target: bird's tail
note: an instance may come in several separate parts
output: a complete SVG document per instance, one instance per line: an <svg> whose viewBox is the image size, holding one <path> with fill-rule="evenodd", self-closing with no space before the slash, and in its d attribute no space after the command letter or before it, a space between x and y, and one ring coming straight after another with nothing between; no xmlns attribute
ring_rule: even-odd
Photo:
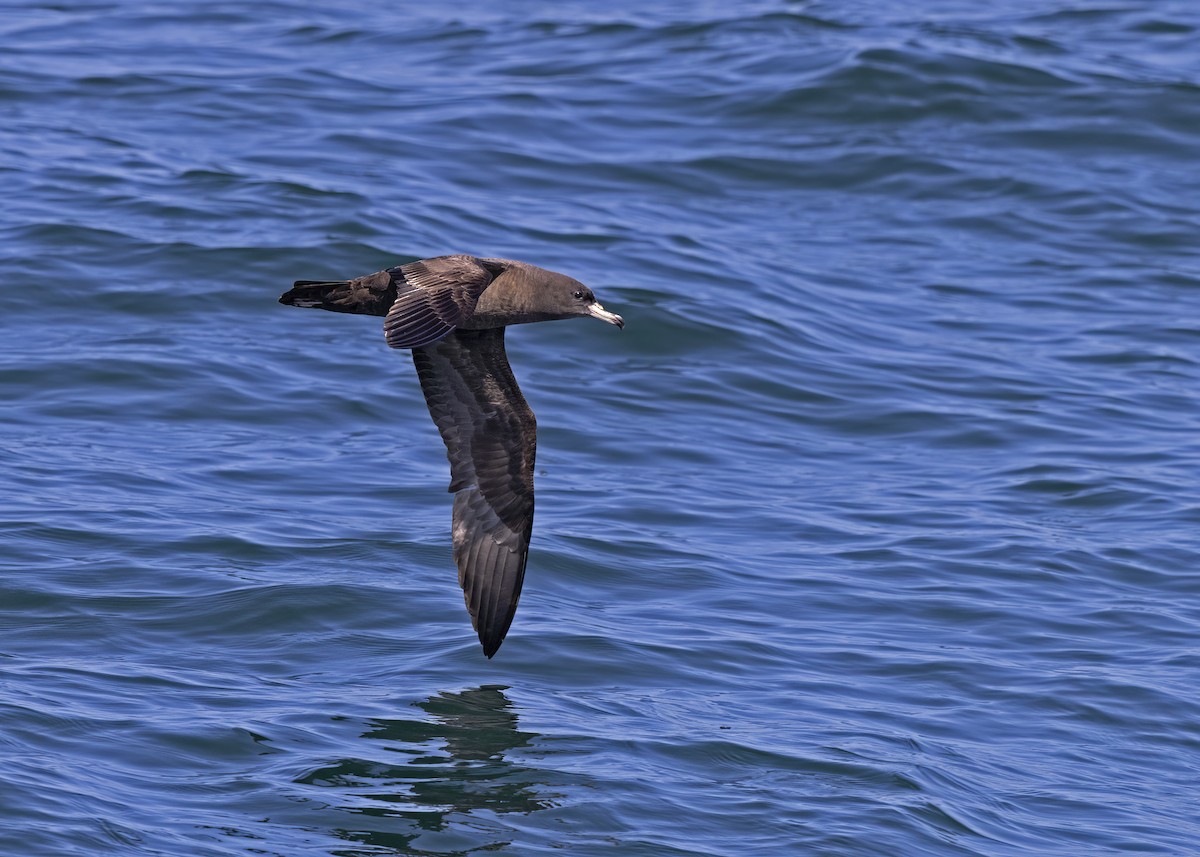
<svg viewBox="0 0 1200 857"><path fill-rule="evenodd" d="M279 302L286 305L301 307L311 307L327 309L340 309L348 296L350 281L325 281L299 280L294 283L293 288L280 297Z"/></svg>
<svg viewBox="0 0 1200 857"><path fill-rule="evenodd" d="M318 308L331 311L386 316L397 295L397 285L392 269L350 280L325 281L307 280L296 281L293 287L279 298L280 303L297 307Z"/></svg>

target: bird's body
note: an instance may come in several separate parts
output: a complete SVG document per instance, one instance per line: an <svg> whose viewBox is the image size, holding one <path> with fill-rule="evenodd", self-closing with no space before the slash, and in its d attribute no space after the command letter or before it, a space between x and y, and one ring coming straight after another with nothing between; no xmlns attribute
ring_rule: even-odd
<svg viewBox="0 0 1200 857"><path fill-rule="evenodd" d="M624 327L622 318L601 308L589 288L564 275L519 262L454 255L427 259L346 281L299 281L279 299L284 304L385 317L385 338L392 348L410 348L430 413L444 441L451 466L450 491L454 493L452 541L454 557L472 621L488 658L498 649L512 621L521 591L532 529L534 501L533 474L536 446L536 421L515 380L504 351L504 328L512 324L590 316Z"/></svg>

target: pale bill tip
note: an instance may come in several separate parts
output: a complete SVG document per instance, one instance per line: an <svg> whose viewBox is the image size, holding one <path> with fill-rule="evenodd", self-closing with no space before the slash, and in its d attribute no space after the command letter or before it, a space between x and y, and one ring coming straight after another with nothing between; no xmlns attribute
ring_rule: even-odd
<svg viewBox="0 0 1200 857"><path fill-rule="evenodd" d="M621 316L606 310L597 302L593 302L587 306L587 310L590 315L608 323L613 324L623 329L624 325L624 321Z"/></svg>

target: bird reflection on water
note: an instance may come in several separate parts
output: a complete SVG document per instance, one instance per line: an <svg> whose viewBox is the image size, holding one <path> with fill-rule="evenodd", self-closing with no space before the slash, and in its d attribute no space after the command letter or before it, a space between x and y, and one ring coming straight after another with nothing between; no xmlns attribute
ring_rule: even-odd
<svg viewBox="0 0 1200 857"><path fill-rule="evenodd" d="M488 685L455 693L443 692L415 705L431 715L432 719L371 719L361 737L380 742L378 749L395 759L345 759L312 771L296 782L338 791L342 810L362 817L362 824L332 831L340 838L373 847L370 851L347 850L335 852L343 857L380 853L379 847L407 854L457 854L476 850L478 842L459 852L450 841L428 842L428 851L415 841L431 834L438 840L458 822L471 823L473 839L477 839L481 826L495 825L498 845L504 842L505 825L495 823L494 814L529 813L555 806L548 794L540 796L536 790L547 778L544 772L507 760L505 753L528 745L538 735L517 730L517 716L501 685ZM465 818L483 809L483 817Z"/></svg>

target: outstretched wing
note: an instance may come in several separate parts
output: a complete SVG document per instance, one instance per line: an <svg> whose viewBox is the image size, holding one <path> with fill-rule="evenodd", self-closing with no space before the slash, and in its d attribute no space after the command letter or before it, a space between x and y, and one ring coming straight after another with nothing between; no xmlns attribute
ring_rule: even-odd
<svg viewBox="0 0 1200 857"><path fill-rule="evenodd" d="M450 491L455 493L453 508L453 550L466 603L486 655L490 658L500 646L515 614L525 572L534 508L533 477L536 446L536 421L514 378L504 350L504 327L479 330L459 330L430 345L413 348L413 357L428 407L445 443L451 467Z"/></svg>
<svg viewBox="0 0 1200 857"><path fill-rule="evenodd" d="M480 296L493 279L492 273L477 258L466 255L450 255L423 260L400 266L398 270L402 278L394 302L387 313L384 325L387 344L394 348L415 348L437 341L460 325L473 313Z"/></svg>

